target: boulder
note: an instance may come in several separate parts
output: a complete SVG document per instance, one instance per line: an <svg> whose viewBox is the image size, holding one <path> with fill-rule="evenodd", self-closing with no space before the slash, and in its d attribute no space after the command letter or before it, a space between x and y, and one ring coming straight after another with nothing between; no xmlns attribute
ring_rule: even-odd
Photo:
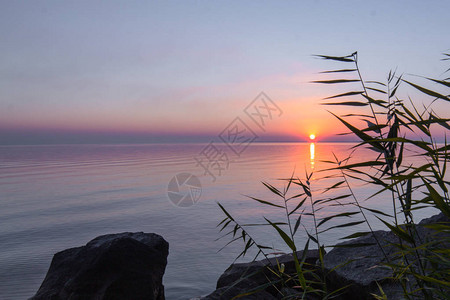
<svg viewBox="0 0 450 300"><path fill-rule="evenodd" d="M131 300L136 299L145 299L164 300L164 287L161 282L167 264L168 244L162 237L156 234L139 232L135 233L126 232L124 233L103 235L94 239L84 246L65 250L55 254L47 274L41 286L32 300L73 300L106 299L110 300L117 299Z"/></svg>
<svg viewBox="0 0 450 300"><path fill-rule="evenodd" d="M207 296L200 298L202 300L209 300L230 299L238 295L263 286L269 282L277 280L277 277L267 268L272 268L272 270L278 270L277 263L285 266L284 274L292 274L296 273L293 254L286 254L280 256L247 263L240 263L232 264L220 277L217 283L216 290ZM268 286L253 294L241 297L238 299L249 300L255 299L270 300L281 299L282 295L275 287ZM318 255L318 250L309 250L306 255L305 263L314 266L319 256ZM300 260L304 251L297 251L297 256ZM296 290L284 290L292 294Z"/></svg>
<svg viewBox="0 0 450 300"><path fill-rule="evenodd" d="M392 243L398 243L398 237L391 232L382 230L340 244L324 256L324 265L327 276L327 285L330 292L346 286L348 287L335 296L335 299L375 299L371 294L380 294L377 282L381 286L388 299L403 299L403 289L397 281L388 278L393 276L391 268L383 266L387 257L394 262L398 261L396 255L397 249ZM303 298L302 292L289 286L263 286L278 278L267 268L272 267L273 270L277 270L277 262L285 264L285 274L295 274L295 267L292 253L273 258L247 263L232 264L219 278L214 292L205 297L195 298L195 300L225 300L261 287L263 287L256 293L238 298L247 300L260 299L266 300L285 299L308 299L312 300L321 299L317 295L310 293ZM417 232L415 236L418 243L426 243L439 237L439 249L450 249L448 233L442 232L438 233L425 225L450 221L442 213L421 221L416 228ZM317 265L318 250L308 250L305 262L312 272L321 273ZM361 247L342 247L350 244L367 244ZM378 247L375 236L380 243L383 251ZM303 252L299 251L296 256L301 257ZM413 282L414 278L408 278L409 282ZM415 260L412 256L410 261Z"/></svg>
<svg viewBox="0 0 450 300"><path fill-rule="evenodd" d="M370 293L379 293L376 281L381 284L384 291L389 286L390 293L388 299L397 299L395 295L402 292L401 286L396 285L392 282L386 281L381 282L381 280L392 275L391 269L381 265L386 262L383 252L379 248L373 235L371 234L350 241L341 243L327 254L324 258L324 266L327 271L336 268L327 278L332 289L337 289L346 285L350 285L347 289L347 299L370 299ZM398 241L396 237L389 232L383 231L375 231L374 234L382 246L384 251L388 257L392 257L397 249L389 244ZM350 248L342 247L357 243L372 244L367 246Z"/></svg>
<svg viewBox="0 0 450 300"><path fill-rule="evenodd" d="M324 256L324 263L325 269L329 271L334 269L327 278L329 286L335 289L349 285L344 296L345 299L372 299L371 293L380 294L379 288L377 283L380 284L388 299L403 299L403 289L399 282L388 278L393 276L392 269L383 265L387 261L386 257L392 262L399 262L396 253L399 249L391 244L399 242L398 237L389 231L375 231L374 233L345 242L339 244ZM435 233L431 229L424 227L424 225L450 221L442 214L423 220L417 227L416 241L420 244L430 240ZM370 244L362 247L344 247L353 244ZM377 238L383 250L378 246L375 237ZM441 247L448 248L449 245L441 245ZM414 261L414 257L411 257L410 261ZM413 283L413 278L409 281Z"/></svg>
<svg viewBox="0 0 450 300"><path fill-rule="evenodd" d="M227 287L229 286L217 289L213 292L207 296L199 298L199 300L225 300L232 299L236 296L243 293L248 292L250 288L245 289L241 287L242 288L236 287ZM273 295L263 290L252 294L240 297L237 299L250 300L278 300Z"/></svg>

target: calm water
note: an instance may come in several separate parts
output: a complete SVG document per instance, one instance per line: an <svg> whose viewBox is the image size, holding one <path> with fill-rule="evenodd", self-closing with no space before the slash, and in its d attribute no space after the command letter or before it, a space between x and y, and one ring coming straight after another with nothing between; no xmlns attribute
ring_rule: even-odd
<svg viewBox="0 0 450 300"><path fill-rule="evenodd" d="M332 151L343 158L352 144L315 144L313 158L310 144L294 144L252 144L240 157L229 155L229 167L213 182L193 160L204 148L205 144L114 145L0 146L0 299L26 299L36 292L46 273L54 253L72 247L83 245L98 235L128 231L154 232L163 236L170 244L168 263L164 280L167 299L184 299L209 293L214 289L217 279L233 260L240 248L236 245L217 253L226 241L214 241L218 236L216 225L223 217L216 203L220 202L244 222L260 222L263 215L276 220L283 217L277 210L262 207L243 195L250 195L268 199L274 198L262 188L261 181L268 181L281 187L282 183L276 179L289 177L295 169L299 177L304 177L304 170L319 169L324 167L320 160L332 159ZM172 204L167 197L167 185L171 178L179 172L189 172L199 177L203 188L200 201L189 208L179 208ZM268 228L254 228L252 233L263 244L277 244L277 239ZM365 205L389 211L392 205L382 196L369 201ZM323 242L333 243L346 232L341 230L338 234L330 232L323 235ZM357 184L354 191L362 198L366 197L373 191ZM326 183L312 179L313 189L318 189ZM367 153L356 152L355 160L368 158ZM331 206L320 212L325 215L339 209ZM300 246L304 240L304 232L300 232L296 240ZM304 220L306 228L311 220Z"/></svg>

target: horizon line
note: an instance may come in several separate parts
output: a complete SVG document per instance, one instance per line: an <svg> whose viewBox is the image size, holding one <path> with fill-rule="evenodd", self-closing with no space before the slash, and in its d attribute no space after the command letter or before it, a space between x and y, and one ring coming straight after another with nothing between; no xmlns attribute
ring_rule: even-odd
<svg viewBox="0 0 450 300"><path fill-rule="evenodd" d="M0 143L0 147L13 146L50 146L73 145L136 145L167 144L207 144L213 142L219 144L227 144L222 141L212 140L209 141L162 141L144 142L134 141L112 142L57 142L25 143L27 142L19 143ZM275 140L269 140L253 141L248 145L257 144L290 144L303 143L307 144L314 143L314 144L321 143L321 144L328 143L356 143L361 142L356 140L327 140L315 140L314 141L300 140L296 141L292 140L283 140L279 141Z"/></svg>

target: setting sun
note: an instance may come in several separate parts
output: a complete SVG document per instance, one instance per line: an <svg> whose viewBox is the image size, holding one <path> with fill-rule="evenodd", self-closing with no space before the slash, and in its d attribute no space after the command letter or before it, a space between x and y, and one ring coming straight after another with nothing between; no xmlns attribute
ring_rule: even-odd
<svg viewBox="0 0 450 300"><path fill-rule="evenodd" d="M312 140L314 140L316 136L314 134L310 134L309 138Z"/></svg>

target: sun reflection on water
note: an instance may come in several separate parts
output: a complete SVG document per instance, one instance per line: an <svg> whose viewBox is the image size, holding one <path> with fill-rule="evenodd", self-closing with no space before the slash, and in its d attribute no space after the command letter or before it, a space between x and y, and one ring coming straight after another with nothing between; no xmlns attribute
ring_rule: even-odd
<svg viewBox="0 0 450 300"><path fill-rule="evenodd" d="M310 160L311 168L313 171L314 167L315 161L314 162L315 158L315 143L310 143Z"/></svg>

